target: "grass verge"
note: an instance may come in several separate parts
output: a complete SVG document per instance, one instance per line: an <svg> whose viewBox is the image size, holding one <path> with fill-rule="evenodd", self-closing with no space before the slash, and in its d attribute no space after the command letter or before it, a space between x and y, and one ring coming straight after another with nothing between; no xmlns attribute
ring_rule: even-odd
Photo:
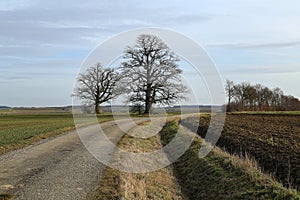
<svg viewBox="0 0 300 200"><path fill-rule="evenodd" d="M160 199L173 200L185 199L182 194L179 186L174 176L173 175L172 168L170 167L163 168L153 172L145 173L134 173L122 172L112 168L108 167L105 171L101 180L99 188L97 191L97 196L93 199L106 200L112 200L116 199L133 200ZM145 139L133 137L129 135L125 135L120 141L118 145L121 149L137 153L144 152L149 152L154 151L161 148L160 136L156 135ZM148 131L152 127L144 128L147 127L147 123L142 125L143 127L143 131ZM113 158L113 163L119 163L118 155ZM135 131L136 133L140 133L141 129L139 128L130 131Z"/></svg>

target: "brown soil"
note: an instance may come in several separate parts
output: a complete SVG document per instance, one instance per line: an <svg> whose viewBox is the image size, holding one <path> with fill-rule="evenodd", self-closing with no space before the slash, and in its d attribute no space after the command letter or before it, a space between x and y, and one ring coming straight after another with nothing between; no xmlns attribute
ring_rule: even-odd
<svg viewBox="0 0 300 200"><path fill-rule="evenodd" d="M300 115L261 115L239 114L231 114L226 116L226 121L221 136L217 142L217 146L224 148L231 153L244 155L247 154L254 158L265 172L269 173L279 180L286 186L300 189ZM202 116L200 122L198 129L198 133L201 137L205 137L209 125L210 119L208 116ZM182 121L182 125L189 127L200 119L196 118L189 118Z"/></svg>

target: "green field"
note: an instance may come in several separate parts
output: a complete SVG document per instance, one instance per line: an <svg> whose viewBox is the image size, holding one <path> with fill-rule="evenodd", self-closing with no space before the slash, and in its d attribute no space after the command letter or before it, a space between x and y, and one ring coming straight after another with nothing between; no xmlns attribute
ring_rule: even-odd
<svg viewBox="0 0 300 200"><path fill-rule="evenodd" d="M17 109L6 109L0 110L0 155L12 150L18 149L34 143L46 138L55 136L62 133L75 129L74 121L73 116L70 110L59 108L19 108ZM112 120L113 118L112 114L108 113L98 115L98 121L101 122ZM83 117L80 121L81 125L87 125L91 123L90 119L94 117L94 115L83 115ZM131 117L148 117L146 116L140 116L135 114L131 114Z"/></svg>
<svg viewBox="0 0 300 200"><path fill-rule="evenodd" d="M67 131L74 130L75 128L74 122L72 114L67 112L63 113L42 113L34 114L36 113L21 114L10 111L9 113L1 114L0 117L0 154L6 153L11 150L20 148L49 137L51 137ZM98 121L100 122L107 121L112 119L112 115L107 114L98 116Z"/></svg>

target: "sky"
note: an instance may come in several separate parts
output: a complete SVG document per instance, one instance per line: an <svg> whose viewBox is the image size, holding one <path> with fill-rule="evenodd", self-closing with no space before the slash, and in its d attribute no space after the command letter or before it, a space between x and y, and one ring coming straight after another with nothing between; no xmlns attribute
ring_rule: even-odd
<svg viewBox="0 0 300 200"><path fill-rule="evenodd" d="M287 94L300 98L300 2L296 0L279 0L275 1L267 0L233 0L157 1L138 1L134 0L122 1L113 0L87 1L66 0L62 1L54 0L50 1L40 0L0 0L0 105L13 106L63 106L72 104L71 94L74 88L74 84L82 63L94 48L98 45L122 32L129 31L133 29L152 27L167 29L181 33L199 44L207 53L215 64L223 80L229 79L235 82L248 81L252 83L261 83L271 88L280 87ZM208 98L203 98L202 104L209 104ZM193 85L192 90L198 90L197 85Z"/></svg>

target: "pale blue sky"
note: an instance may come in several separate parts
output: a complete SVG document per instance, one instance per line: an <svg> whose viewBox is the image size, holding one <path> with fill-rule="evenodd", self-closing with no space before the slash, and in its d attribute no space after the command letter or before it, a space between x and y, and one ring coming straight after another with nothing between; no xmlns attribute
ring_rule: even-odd
<svg viewBox="0 0 300 200"><path fill-rule="evenodd" d="M93 48L107 39L121 32L137 28L150 27L160 27L177 31L189 37L201 45L208 53L216 64L224 79L230 79L236 82L242 81L259 82L272 88L277 86L283 89L285 93L300 97L300 2L296 0L259 0L239 0L161 1L79 1L67 0L63 1L25 0L0 0L0 105L17 106L55 106L68 105L72 103L70 95L81 63ZM202 104L207 104L207 100L203 100Z"/></svg>

